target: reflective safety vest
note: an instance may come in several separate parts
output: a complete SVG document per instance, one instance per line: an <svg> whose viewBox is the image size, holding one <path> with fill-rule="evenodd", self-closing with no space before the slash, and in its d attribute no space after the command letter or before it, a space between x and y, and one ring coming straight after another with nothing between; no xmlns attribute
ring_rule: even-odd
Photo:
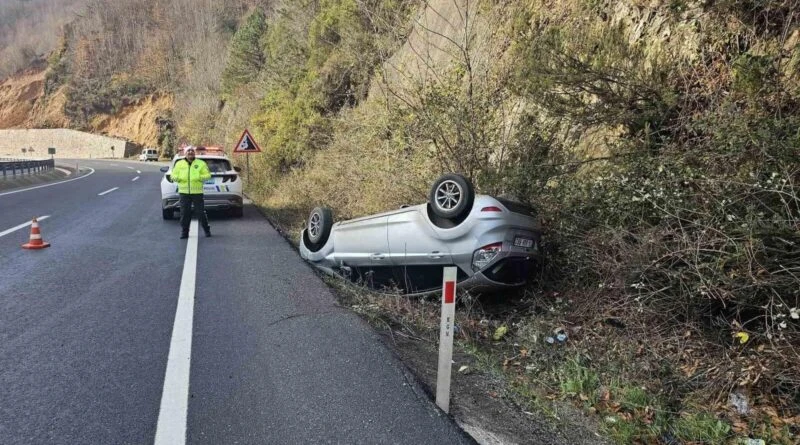
<svg viewBox="0 0 800 445"><path fill-rule="evenodd" d="M203 194L203 182L211 178L211 174L207 165L203 160L196 158L191 164L185 159L179 160L175 165L171 174L172 181L178 184L178 192L181 194Z"/></svg>

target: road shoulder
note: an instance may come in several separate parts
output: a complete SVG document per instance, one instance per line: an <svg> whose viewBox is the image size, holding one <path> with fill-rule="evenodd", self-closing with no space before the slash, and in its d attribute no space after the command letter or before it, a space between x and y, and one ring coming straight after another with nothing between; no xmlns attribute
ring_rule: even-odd
<svg viewBox="0 0 800 445"><path fill-rule="evenodd" d="M8 177L4 178L0 175L0 191L10 191L30 186L40 185L59 181L73 177L76 177L76 170L74 166L60 165L56 165L56 169L52 171L28 175L19 175L16 177Z"/></svg>

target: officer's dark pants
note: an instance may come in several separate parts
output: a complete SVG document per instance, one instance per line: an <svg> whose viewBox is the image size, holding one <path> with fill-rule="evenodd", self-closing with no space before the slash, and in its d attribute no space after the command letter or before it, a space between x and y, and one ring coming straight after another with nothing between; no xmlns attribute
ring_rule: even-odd
<svg viewBox="0 0 800 445"><path fill-rule="evenodd" d="M203 194L180 194L180 212L181 214L180 221L183 233L188 233L191 219L191 208L193 206L201 225L205 231L209 231L209 226L206 214L204 208Z"/></svg>

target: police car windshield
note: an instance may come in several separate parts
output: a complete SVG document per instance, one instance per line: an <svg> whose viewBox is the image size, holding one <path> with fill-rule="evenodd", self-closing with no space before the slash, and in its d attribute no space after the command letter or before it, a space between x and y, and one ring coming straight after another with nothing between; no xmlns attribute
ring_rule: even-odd
<svg viewBox="0 0 800 445"><path fill-rule="evenodd" d="M205 161L211 173L221 173L226 172L231 170L231 167L229 161L224 159L210 159L206 158L202 160Z"/></svg>

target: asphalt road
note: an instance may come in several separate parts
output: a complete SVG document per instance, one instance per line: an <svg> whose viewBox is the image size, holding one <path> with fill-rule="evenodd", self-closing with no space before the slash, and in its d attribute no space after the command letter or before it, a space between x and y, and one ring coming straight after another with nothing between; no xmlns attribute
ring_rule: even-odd
<svg viewBox="0 0 800 445"><path fill-rule="evenodd" d="M161 220L158 164L86 160L79 166L93 169L90 175L59 184L22 191L0 191L0 444L154 444L157 428L177 430L191 444L380 443L439 444L472 442L449 418L438 410L366 324L353 314L336 306L332 293L256 210L248 206L242 219L211 215L213 237L180 240L178 222ZM12 230L36 216L47 216L41 223L42 236L52 247L40 251L21 250L20 245L28 241L30 227ZM196 243L196 268L192 270L195 286L189 296L185 267L189 243ZM180 348L188 343L185 382L180 379L181 358ZM188 341L181 343L179 322L188 314ZM180 385L186 388L186 407L181 418L181 398Z"/></svg>

